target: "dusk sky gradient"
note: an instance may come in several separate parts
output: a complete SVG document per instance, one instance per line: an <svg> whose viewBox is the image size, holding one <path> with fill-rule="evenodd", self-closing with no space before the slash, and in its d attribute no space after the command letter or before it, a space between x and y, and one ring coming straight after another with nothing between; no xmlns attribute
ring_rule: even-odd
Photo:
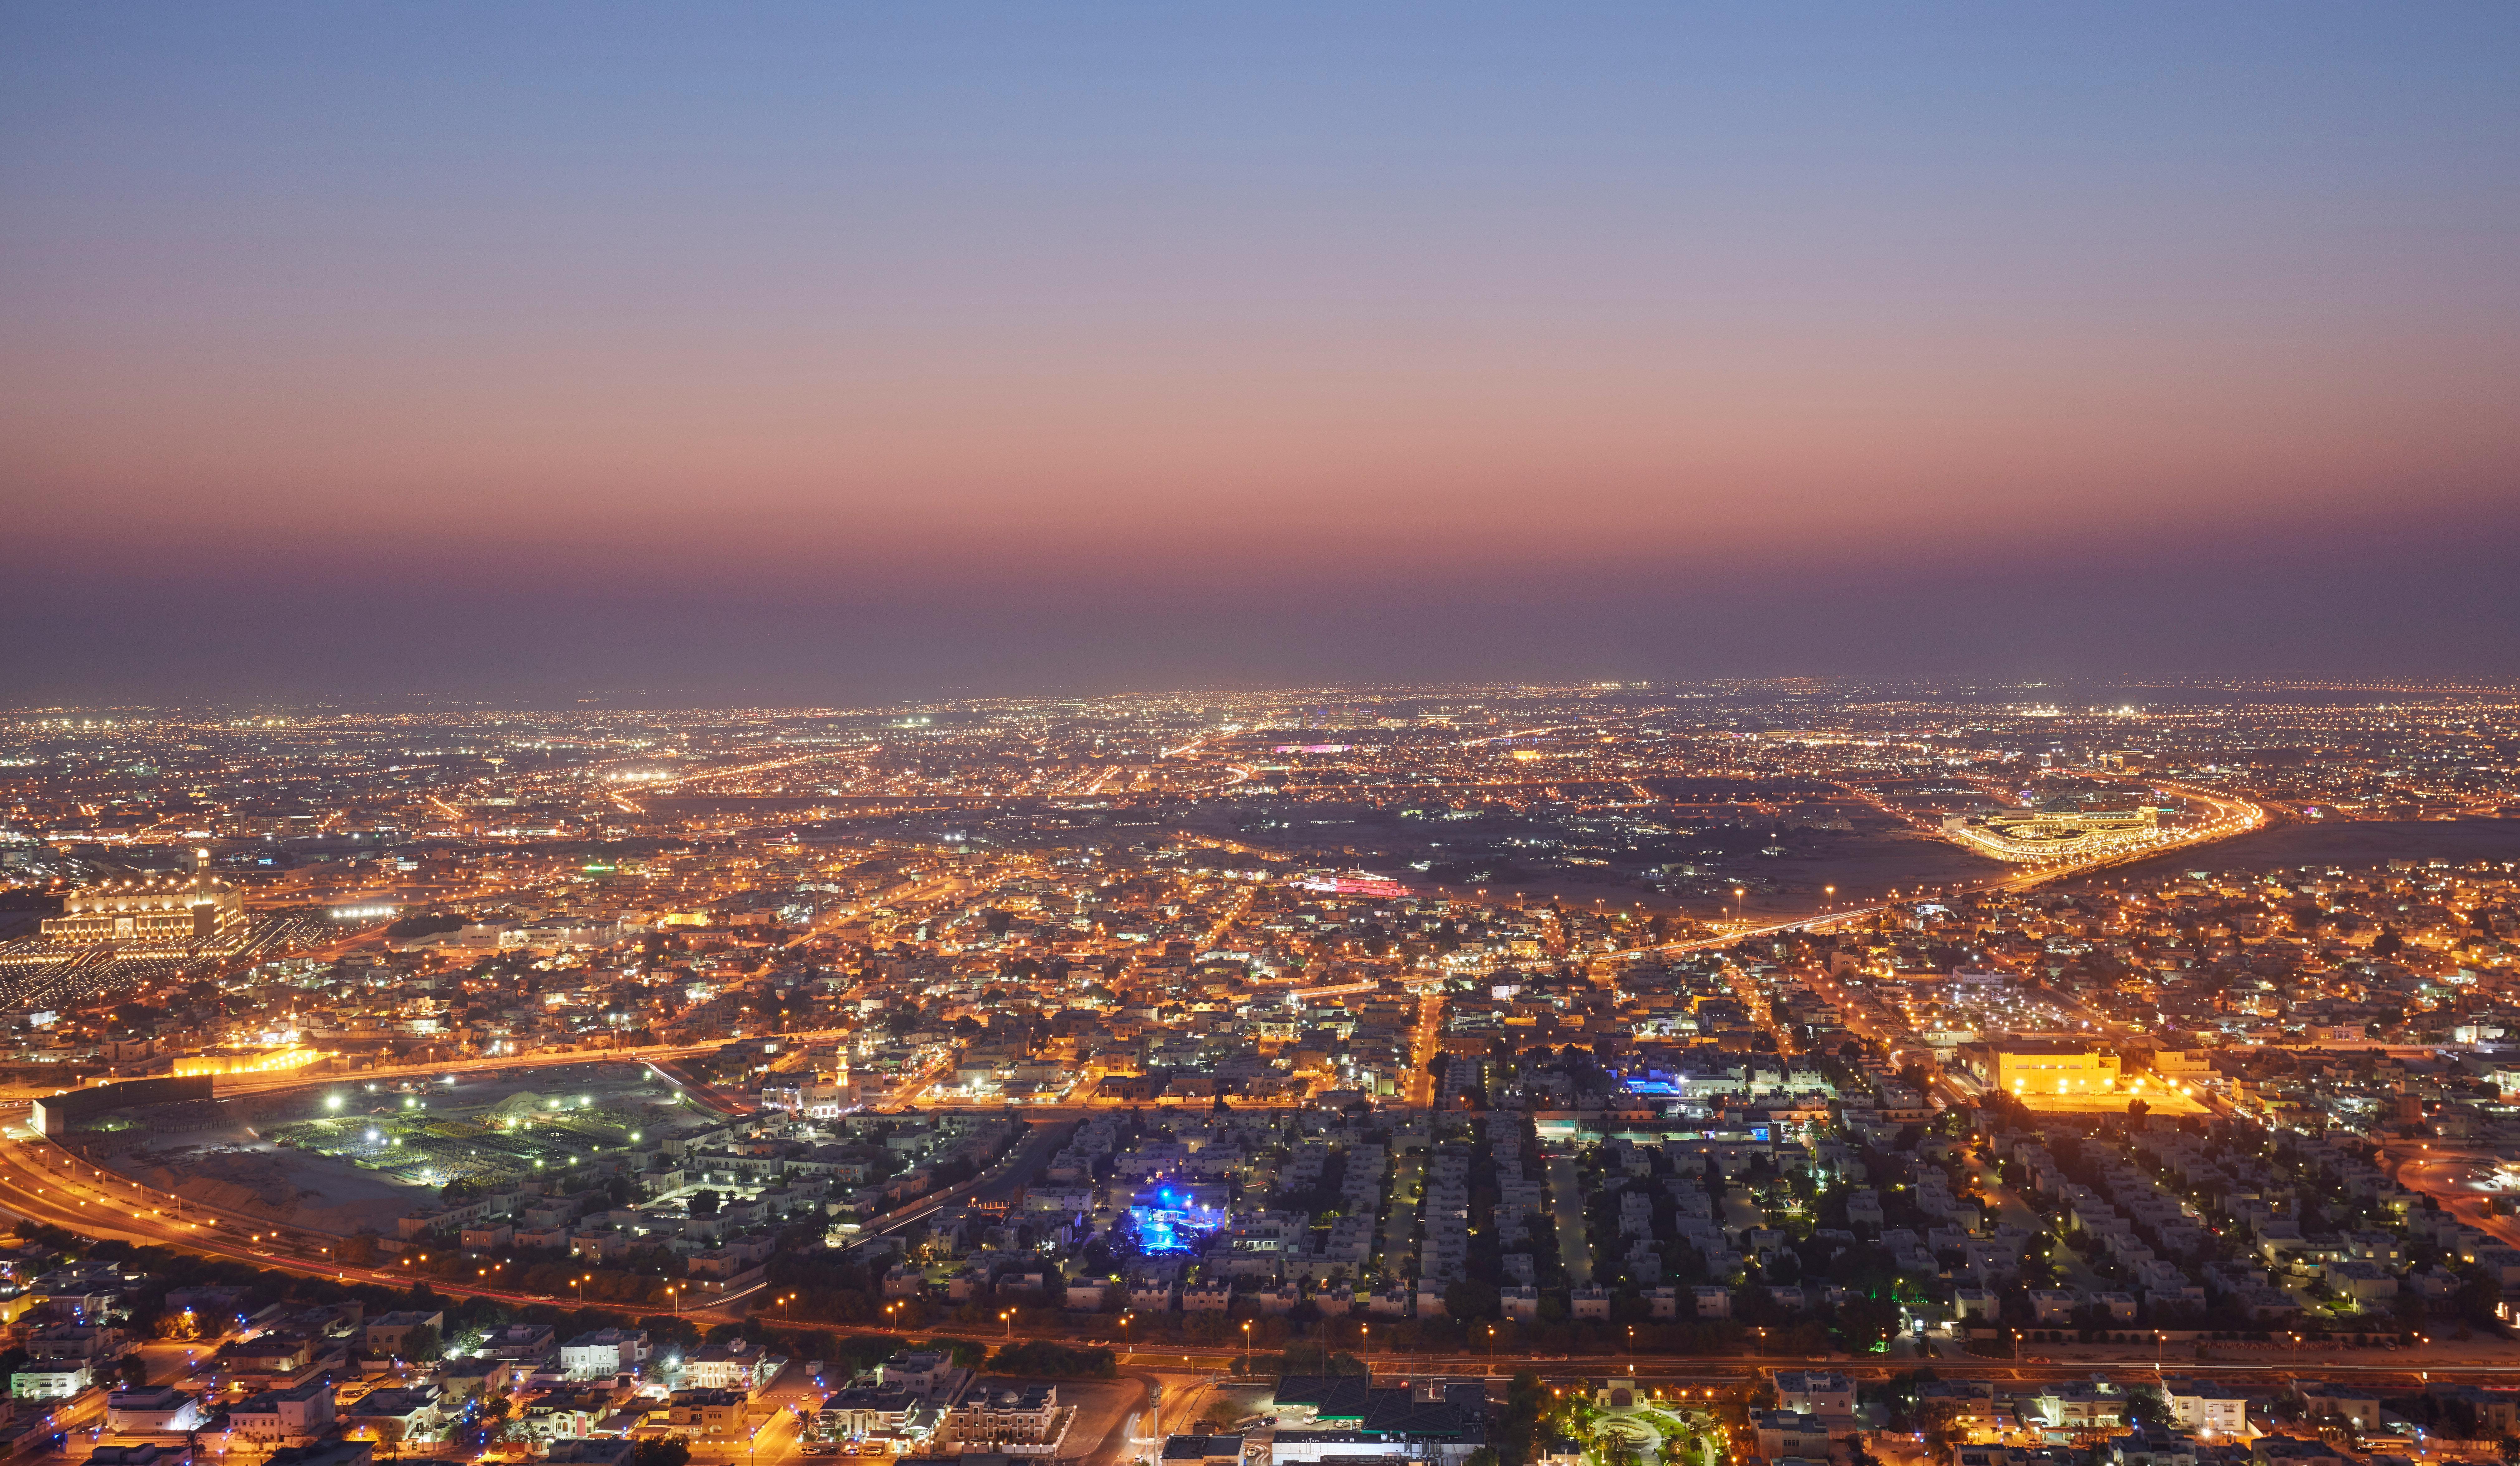
<svg viewBox="0 0 2520 1466"><path fill-rule="evenodd" d="M2275 670L2520 673L2520 9L2509 5L1682 6L284 5L34 5L0 13L0 493L10 548L0 702L638 688L654 696L804 700L1327 678L1627 677L1849 672L2054 675Z"/></svg>

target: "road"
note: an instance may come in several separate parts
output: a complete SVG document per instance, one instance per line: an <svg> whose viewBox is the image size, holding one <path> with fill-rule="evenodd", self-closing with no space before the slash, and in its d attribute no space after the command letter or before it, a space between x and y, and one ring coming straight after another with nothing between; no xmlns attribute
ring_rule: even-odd
<svg viewBox="0 0 2520 1466"><path fill-rule="evenodd" d="M1410 1060L1413 1066L1408 1092L1408 1103L1415 1108L1431 1109L1435 1101L1432 1063L1435 1056L1444 1001L1441 989L1430 989L1419 994L1419 1012L1410 1042Z"/></svg>
<svg viewBox="0 0 2520 1466"><path fill-rule="evenodd" d="M2196 787L2158 780L2132 780L2207 803L2214 813L2204 825L2135 848L2112 851L2090 859L2036 865L2017 874L1939 887L1912 893L1916 897L2001 891L2025 891L2187 848L2217 843L2259 828L2268 818L2265 808L2252 802ZM1705 949L1730 945L1742 939L1796 931L1821 931L1868 918L1893 908L1899 901L1884 901L1828 912L1820 912L1753 928L1735 929L1712 937L1598 954L1609 959ZM2074 769L2069 772L2104 779L2132 779L2102 771Z"/></svg>
<svg viewBox="0 0 2520 1466"><path fill-rule="evenodd" d="M2481 1172L2492 1173L2498 1159L2491 1149L2468 1149L2433 1142L2398 1141L2384 1148L2383 1158L2394 1167L2400 1185L2437 1198L2443 1209L2461 1221L2478 1227L2510 1246L2520 1247L2520 1218L2492 1214L2489 1196L2474 1185Z"/></svg>
<svg viewBox="0 0 2520 1466"><path fill-rule="evenodd" d="M213 1092L219 1099L336 1082L417 1078L540 1069L595 1063L669 1062L717 1052L723 1040L684 1045L656 1045L599 1050L546 1051L329 1073L310 1073L306 1070L214 1077ZM26 1102L65 1091L57 1087L0 1092L0 1107L22 1107ZM854 1030L786 1031L777 1035L784 1042L803 1043L844 1037Z"/></svg>
<svg viewBox="0 0 2520 1466"><path fill-rule="evenodd" d="M1588 1287L1593 1285L1593 1263L1580 1182L1573 1158L1558 1154L1548 1159L1548 1172L1552 1221L1565 1269L1572 1287Z"/></svg>
<svg viewBox="0 0 2520 1466"><path fill-rule="evenodd" d="M46 1142L12 1137L0 1138L0 1211L93 1238L111 1238L171 1249L264 1269L403 1288L415 1282L415 1273L394 1268L345 1266L322 1255L329 1244L315 1244L320 1254L311 1258L285 1238L316 1234L189 1202L68 1156ZM467 1285L431 1276L426 1279L441 1293L490 1299L520 1306L565 1300L492 1287ZM739 1322L746 1310L737 1306L746 1295L739 1295L703 1306L671 1309L702 1322Z"/></svg>

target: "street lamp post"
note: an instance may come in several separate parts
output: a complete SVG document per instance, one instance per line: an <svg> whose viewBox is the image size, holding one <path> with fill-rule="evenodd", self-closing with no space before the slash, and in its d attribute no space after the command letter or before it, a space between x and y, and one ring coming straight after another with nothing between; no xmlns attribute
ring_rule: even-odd
<svg viewBox="0 0 2520 1466"><path fill-rule="evenodd" d="M1011 1342L1012 1336L1012 1322L1015 1310L1010 1308L1001 1311L1001 1320L1006 1326L1006 1338Z"/></svg>
<svg viewBox="0 0 2520 1466"><path fill-rule="evenodd" d="M1490 1346L1491 1363L1490 1375L1494 1376L1496 1369L1495 1358L1496 1326L1490 1323L1487 1327L1488 1342Z"/></svg>
<svg viewBox="0 0 2520 1466"><path fill-rule="evenodd" d="M1252 1322L1246 1318L1240 1326L1244 1336L1243 1345L1243 1371L1246 1375L1250 1373L1251 1351Z"/></svg>

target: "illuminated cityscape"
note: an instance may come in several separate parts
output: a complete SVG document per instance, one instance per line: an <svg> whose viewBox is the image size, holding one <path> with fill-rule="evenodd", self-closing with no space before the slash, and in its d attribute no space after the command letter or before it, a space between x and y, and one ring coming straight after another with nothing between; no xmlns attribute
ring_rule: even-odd
<svg viewBox="0 0 2520 1466"><path fill-rule="evenodd" d="M175 1389L231 1440L263 1402L321 1377L435 1393L398 1440L559 1453L609 1439L931 1456L1030 1447L1171 1450L1250 1417L1296 1460L1381 1410L1405 1444L1498 1440L1516 1370L1632 1393L1546 1426L1608 1450L1635 1428L1746 1458L1791 1454L1763 1437L1882 1431L1875 1409L1924 1411L1962 1452L2165 1433L2200 1454L2317 1435L2323 1398L2249 1382L2266 1347L2413 1353L2441 1372L2504 1367L2502 1270L2520 1284L2520 691L2481 684L2423 693L2201 683L2124 688L1793 683L1378 688L658 711L63 710L1 721L13 1136L0 1150L0 1201L23 1215L14 1275L40 1319L64 1306L161 1319L166 1277L239 1260L303 1317L246 1323ZM1225 1419L1129 1427L1114 1414L1132 1380L1245 1375L1275 1376ZM33 1329L18 1390L96 1398L95 1365L31 1354L73 1319ZM1366 1371L1463 1381L1406 1406L1336 1394ZM478 1359L502 1361L504 1421L446 1400ZM279 1433L308 1448L370 1439L342 1413ZM438 1347L403 1354L380 1334L426 1312ZM2187 1388L2225 1416L2140 1420ZM2343 1427L2358 1447L2404 1428L2388 1413ZM143 1250L69 1257L101 1229Z"/></svg>
<svg viewBox="0 0 2520 1466"><path fill-rule="evenodd" d="M2520 1466L2520 6L2227 0L2179 7L1141 5L29 3L0 11L0 1466Z"/></svg>

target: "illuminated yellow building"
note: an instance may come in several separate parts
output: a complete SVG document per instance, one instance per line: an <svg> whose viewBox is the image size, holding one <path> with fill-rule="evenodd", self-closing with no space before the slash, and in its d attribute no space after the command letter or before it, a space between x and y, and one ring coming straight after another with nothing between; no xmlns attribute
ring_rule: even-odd
<svg viewBox="0 0 2520 1466"><path fill-rule="evenodd" d="M82 944L111 941L130 946L189 949L242 942L248 926L242 895L236 887L214 879L196 878L188 880L124 881L82 890L66 897L64 915L42 921L42 934L48 941Z"/></svg>
<svg viewBox="0 0 2520 1466"><path fill-rule="evenodd" d="M173 1061L172 1074L178 1077L239 1075L290 1072L310 1066L327 1057L323 1051L292 1046L285 1048L264 1050L215 1050L197 1055L180 1056Z"/></svg>
<svg viewBox="0 0 2520 1466"><path fill-rule="evenodd" d="M2158 811L2151 806L2092 809L2066 806L2005 811L1976 819L1956 815L1944 822L1946 836L1980 852L2006 861L2040 861L2085 856L2149 841L2160 834Z"/></svg>
<svg viewBox="0 0 2520 1466"><path fill-rule="evenodd" d="M2088 1095L2114 1090L2120 1076L2120 1060L2114 1052L2080 1043L2015 1039L1960 1045L1956 1056L1990 1088L2026 1099L2055 1095Z"/></svg>

